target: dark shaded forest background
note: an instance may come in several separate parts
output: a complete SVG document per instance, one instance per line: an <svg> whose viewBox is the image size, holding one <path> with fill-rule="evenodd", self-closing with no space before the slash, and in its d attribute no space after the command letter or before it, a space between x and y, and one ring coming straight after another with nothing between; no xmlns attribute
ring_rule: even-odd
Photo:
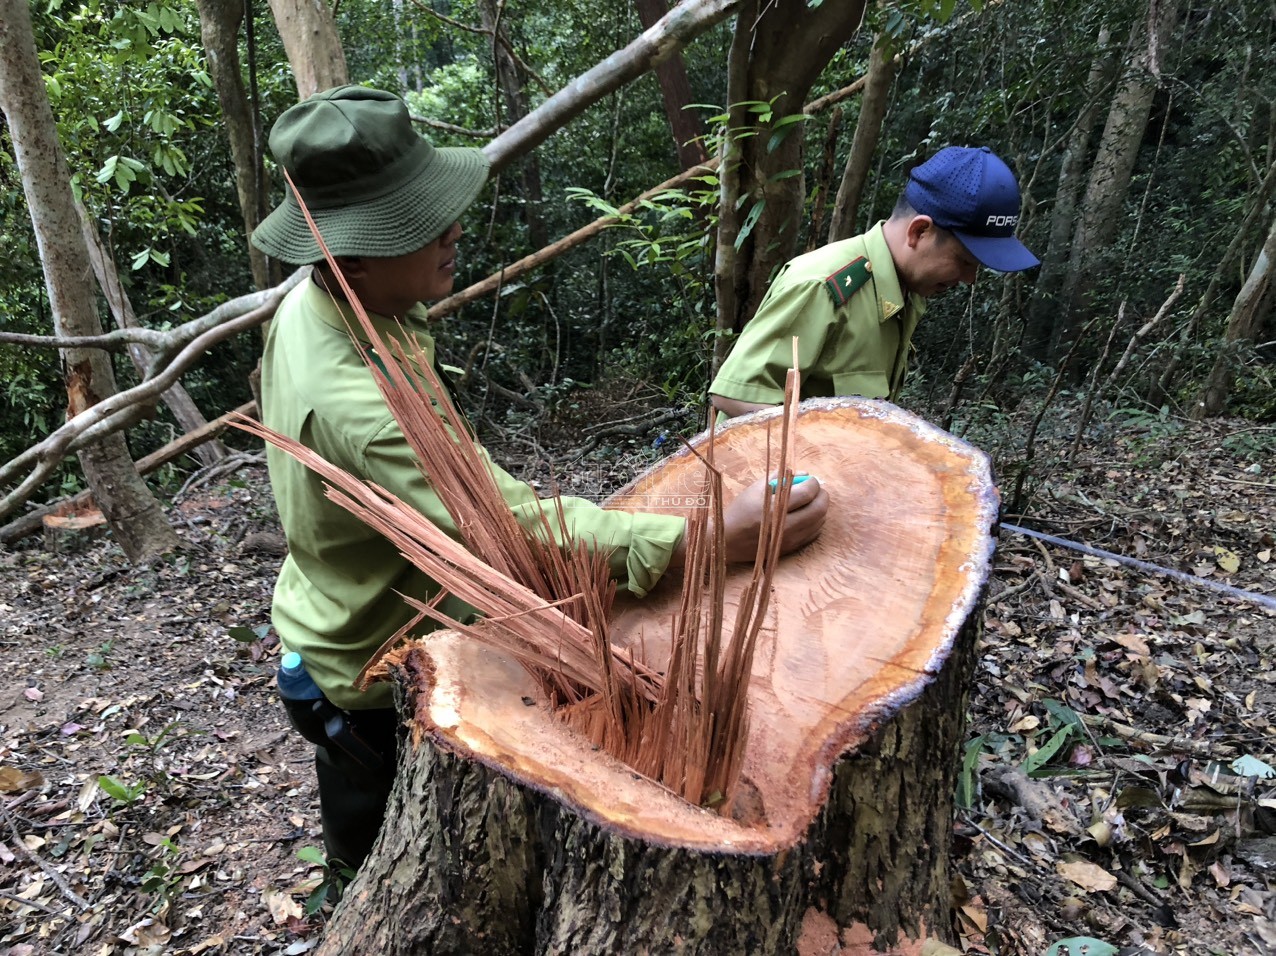
<svg viewBox="0 0 1276 956"><path fill-rule="evenodd" d="M683 110L703 132L703 156L716 157L725 144L763 136L772 151L798 137L802 165L773 178L800 182L801 216L770 222L761 189L736 196L738 250L765 259L749 242L796 251L863 229L889 213L908 168L946 144L989 144L1018 171L1024 190L1022 237L1044 259L1042 269L1008 278L985 272L976 287L935 300L914 342L918 350L904 403L992 450L1003 472L1032 487L1031 436L1008 428L1005 412L1032 403L1091 399L1097 425L1227 413L1266 422L1276 417L1268 276L1276 138L1272 8L1267 3L1191 4L1170 0L1093 4L1038 2L870 4L863 27L832 58L807 96L810 112L777 111L773 101L727 103L727 71L734 20L707 31L680 54L688 78ZM142 325L170 329L254 288L232 159L193 4L53 3L31 6L41 66L76 193L96 223ZM645 386L671 407L702 407L716 345L740 318L724 314L714 279L720 181L708 171L646 203L616 227L442 321L439 337L447 360L466 370L466 400L489 428L515 430L595 395ZM403 92L436 145L482 145L511 120L642 32L637 4L344 1L334 13L351 80ZM608 96L497 177L464 218L460 289L676 175L681 161L656 77L652 73ZM41 267L6 126L0 169L0 330L47 335L52 327ZM52 350L0 346L0 461L12 457L61 423L64 386ZM243 81L263 134L298 92L269 9L258 3L238 42ZM217 346L182 382L208 418L245 402L261 338L253 332ZM164 407L127 433L135 459L161 446L180 432ZM878 70L881 117L861 115L864 93L830 98L870 72ZM82 479L71 460L38 497L75 490ZM852 146L863 135L871 146L862 170L842 183ZM138 375L121 353L113 360L122 389ZM282 186L269 158L271 207ZM176 465L158 480L181 481Z"/></svg>

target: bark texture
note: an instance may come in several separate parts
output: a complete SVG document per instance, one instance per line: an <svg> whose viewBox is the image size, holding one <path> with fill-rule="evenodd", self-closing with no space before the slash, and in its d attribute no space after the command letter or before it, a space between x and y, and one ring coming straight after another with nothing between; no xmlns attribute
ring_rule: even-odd
<svg viewBox="0 0 1276 956"><path fill-rule="evenodd" d="M1137 156L1146 129L1159 77L1159 56L1174 28L1178 13L1177 0L1150 0L1146 25L1136 23L1130 39L1130 55L1111 102L1105 126L1093 163L1071 242L1071 254L1060 293L1061 313L1054 327L1049 355L1057 361L1069 350L1081 328L1094 313L1089 302L1092 275L1103 274L1102 263L1114 254L1111 245L1117 231Z"/></svg>
<svg viewBox="0 0 1276 956"><path fill-rule="evenodd" d="M304 99L322 90L349 83L349 75L342 45L331 9L325 0L270 0L270 7L296 81L299 99Z"/></svg>
<svg viewBox="0 0 1276 956"><path fill-rule="evenodd" d="M23 0L0 0L0 105L8 124L41 259L57 336L96 335L102 331L94 300L91 268L71 190L69 171L58 141L56 127L39 66L28 6ZM137 473L122 434L109 435L79 451L79 459L87 482L112 531L130 561L140 562L180 546L159 504ZM69 349L63 352L63 365L68 397L68 418L115 394L115 382L108 354L96 349Z"/></svg>
<svg viewBox="0 0 1276 956"><path fill-rule="evenodd" d="M242 0L196 0L200 21L201 34L212 80L216 89L234 166L238 200L245 227L245 236L255 288L264 289L278 283L280 276L271 276L266 255L246 240L267 213L265 176L257 127L241 76L238 41L245 6Z"/></svg>
<svg viewBox="0 0 1276 956"><path fill-rule="evenodd" d="M783 562L775 583L776 605L752 669L750 734L742 780L728 817L684 803L569 732L538 699L534 681L518 665L452 633L433 634L390 655L408 732L386 828L328 927L320 952L539 954L658 953L727 954L920 953L926 940L952 938L948 866L954 786L997 501L984 456L885 403L833 398L804 403L804 413L849 425L842 444L799 420L799 461L819 474L842 511L817 543ZM704 493L685 452L619 494L614 505L677 512ZM779 414L766 412L731 422L714 447L730 487L766 470L767 423ZM618 602L612 639L653 659L677 589L662 586L643 601Z"/></svg>
<svg viewBox="0 0 1276 956"><path fill-rule="evenodd" d="M801 123L789 126L778 144L773 139L773 130L765 125L757 135L741 138L728 136L723 146L715 281L719 331L739 331L757 310L775 269L795 253L806 194L802 177L779 175L802 168L803 134ZM730 130L747 130L757 125L749 103L772 103L774 123L786 116L801 113L809 90L831 57L859 28L865 4L860 0L809 7L805 0L746 0L740 6L728 63L727 96ZM730 342L719 335L714 364L716 369Z"/></svg>
<svg viewBox="0 0 1276 956"><path fill-rule="evenodd" d="M851 147L837 194L829 228L828 242L832 242L857 234L856 223L860 199L880 136L896 68L896 58L893 50L883 37L878 37L872 49L866 81L861 99L859 115Z"/></svg>
<svg viewBox="0 0 1276 956"><path fill-rule="evenodd" d="M678 52L656 65L655 72L662 94L662 99L679 160L679 169L686 170L705 162L708 157L704 147L704 129L698 113L689 108L693 102L690 85L683 56ZM653 28L668 12L667 0L635 0L635 7L644 30Z"/></svg>

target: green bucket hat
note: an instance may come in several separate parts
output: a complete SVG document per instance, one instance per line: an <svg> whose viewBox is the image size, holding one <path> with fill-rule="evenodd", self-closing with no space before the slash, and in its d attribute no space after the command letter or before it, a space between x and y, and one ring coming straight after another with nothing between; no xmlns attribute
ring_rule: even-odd
<svg viewBox="0 0 1276 956"><path fill-rule="evenodd" d="M406 105L397 95L349 84L321 92L284 111L272 129L268 143L275 159L288 171L333 256L394 257L419 250L441 235L475 199L487 179L489 161L479 148L436 148L414 131ZM321 262L323 255L290 188L284 200L252 233L252 243L272 257L293 265Z"/></svg>

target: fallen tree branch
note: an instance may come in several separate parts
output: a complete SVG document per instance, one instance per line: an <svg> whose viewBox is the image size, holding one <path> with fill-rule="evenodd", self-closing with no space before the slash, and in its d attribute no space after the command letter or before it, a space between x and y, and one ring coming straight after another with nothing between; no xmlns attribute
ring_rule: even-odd
<svg viewBox="0 0 1276 956"><path fill-rule="evenodd" d="M154 452L138 460L135 464L139 475L145 476L223 432L233 418L240 416L257 417L256 403L250 401L210 422L196 430L181 436ZM31 512L0 528L0 544L9 545L39 530L43 525L43 518L61 508L74 509L87 505L92 501L92 492L86 489L68 498L61 499Z"/></svg>
<svg viewBox="0 0 1276 956"><path fill-rule="evenodd" d="M438 302L429 309L429 316L431 320L452 314L463 306L485 296L498 288L590 239L634 211L642 204L663 192L681 185L699 176L714 172L718 164L716 157L684 171L644 193L618 209L616 214L602 217L544 248L498 271L465 289Z"/></svg>
<svg viewBox="0 0 1276 956"><path fill-rule="evenodd" d="M0 501L0 517L10 513L30 496L56 469L63 457L90 443L129 425L145 414L145 405L153 401L214 345L246 329L256 327L273 315L278 303L310 270L302 268L278 287L245 299L260 298L265 299L256 309L228 320L209 321L219 310L181 328L194 326L205 330L184 344L171 358L158 352L151 368L163 369L132 388L117 393L79 414L45 438L0 468L0 483L12 481L23 468L33 466L27 477Z"/></svg>
<svg viewBox="0 0 1276 956"><path fill-rule="evenodd" d="M1238 588L1231 585L1168 568L1076 542L1003 522L999 526L1001 530L1021 534L1034 539L1104 559L1111 560L1148 573L1171 578L1177 581L1207 588L1241 600L1249 601L1276 612L1276 598L1263 594Z"/></svg>
<svg viewBox="0 0 1276 956"><path fill-rule="evenodd" d="M595 448L604 437L623 436L640 436L662 425L679 420L691 410L686 407L658 410L655 412L612 423L606 423L595 427L582 446L571 454L569 460L576 460Z"/></svg>
<svg viewBox="0 0 1276 956"><path fill-rule="evenodd" d="M1205 757L1233 757L1236 753L1235 748L1225 744L1194 740L1189 738L1169 736L1145 731L1102 715L1086 714L1078 714L1086 725L1111 732L1127 740L1144 743L1153 747Z"/></svg>

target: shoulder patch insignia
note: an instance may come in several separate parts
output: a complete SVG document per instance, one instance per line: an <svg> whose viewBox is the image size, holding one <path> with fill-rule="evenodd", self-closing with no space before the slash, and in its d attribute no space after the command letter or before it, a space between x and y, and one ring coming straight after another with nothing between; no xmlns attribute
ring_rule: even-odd
<svg viewBox="0 0 1276 956"><path fill-rule="evenodd" d="M835 307L845 304L851 296L868 282L871 274L871 264L866 257L860 256L823 280L825 287L833 301Z"/></svg>

